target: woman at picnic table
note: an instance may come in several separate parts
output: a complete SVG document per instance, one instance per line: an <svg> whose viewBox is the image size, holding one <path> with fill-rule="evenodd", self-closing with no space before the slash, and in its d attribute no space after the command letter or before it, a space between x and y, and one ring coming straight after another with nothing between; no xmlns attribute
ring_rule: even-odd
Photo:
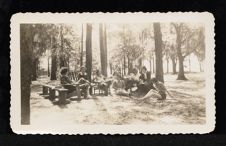
<svg viewBox="0 0 226 146"><path fill-rule="evenodd" d="M127 92L125 89L125 83L124 79L119 75L121 74L116 73L115 75L115 79L112 84L112 86L115 91L116 95L126 96L130 96L130 92Z"/></svg>
<svg viewBox="0 0 226 146"><path fill-rule="evenodd" d="M84 94L84 98L90 97L89 94L89 87L88 89L89 85L89 82L83 78L80 78L77 82L73 82L68 76L68 68L65 67L61 69L60 74L60 81L63 87L69 90L67 91L70 93L72 93L77 90L76 87L76 85L79 85L80 89L82 89L82 93Z"/></svg>
<svg viewBox="0 0 226 146"><path fill-rule="evenodd" d="M107 95L108 95L108 90L110 86L111 82L111 81L106 79L106 77L105 77L101 74L99 70L96 70L96 75L95 73L94 80L93 79L94 83L97 83L99 88L104 91L104 94Z"/></svg>
<svg viewBox="0 0 226 146"><path fill-rule="evenodd" d="M68 77L68 70L65 66L65 68L61 68L60 75L60 80L61 84L64 88L68 89L68 92L71 93L75 91L76 89L76 88L73 84L72 80Z"/></svg>
<svg viewBox="0 0 226 146"><path fill-rule="evenodd" d="M83 65L80 69L80 72L79 72L77 77L78 79L79 86L81 90L83 95L84 95L84 98L89 98L91 97L89 93L91 92L89 92L90 86L90 82L88 80L88 74L86 73L86 69Z"/></svg>

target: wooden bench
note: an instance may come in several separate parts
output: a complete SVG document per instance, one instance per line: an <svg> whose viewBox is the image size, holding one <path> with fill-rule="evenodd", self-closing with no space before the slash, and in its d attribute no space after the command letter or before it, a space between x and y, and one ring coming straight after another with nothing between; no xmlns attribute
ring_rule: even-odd
<svg viewBox="0 0 226 146"><path fill-rule="evenodd" d="M46 84L42 84L43 90L42 95L49 95L49 98L50 100L54 100L56 97L56 91L59 93L58 98L59 98L59 102L62 103L64 103L66 100L68 92L68 89L63 88L60 86L55 86Z"/></svg>

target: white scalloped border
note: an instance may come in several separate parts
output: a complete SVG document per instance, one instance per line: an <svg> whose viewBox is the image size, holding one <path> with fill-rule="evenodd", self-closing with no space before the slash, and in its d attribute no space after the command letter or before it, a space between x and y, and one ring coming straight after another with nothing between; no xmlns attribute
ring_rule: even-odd
<svg viewBox="0 0 226 146"><path fill-rule="evenodd" d="M216 111L215 102L215 48L214 16L208 12L174 12L162 13L158 12L152 13L135 12L119 13L104 13L100 12L96 13L49 13L18 13L13 15L11 19L10 49L11 81L11 91L10 124L13 131L18 134L67 134L72 135L77 134L81 135L86 134L201 134L208 133L214 130L216 121L215 115ZM206 25L206 48L210 48L206 52L206 60L205 64L206 76L206 95L206 124L202 125L68 125L64 125L61 127L35 127L31 125L20 125L20 92L20 67L19 28L19 23L60 23L97 22L108 22L117 23L122 22L133 23L158 22L170 22L174 21L187 22L204 22Z"/></svg>

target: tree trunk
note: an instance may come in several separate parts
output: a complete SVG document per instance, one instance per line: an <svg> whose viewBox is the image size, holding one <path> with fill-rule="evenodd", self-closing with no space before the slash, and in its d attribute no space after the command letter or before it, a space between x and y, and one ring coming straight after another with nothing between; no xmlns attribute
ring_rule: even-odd
<svg viewBox="0 0 226 146"><path fill-rule="evenodd" d="M48 78L50 76L50 72L49 61L49 56L47 60L48 62L47 68L47 72Z"/></svg>
<svg viewBox="0 0 226 146"><path fill-rule="evenodd" d="M123 75L126 75L126 56L124 52L123 65Z"/></svg>
<svg viewBox="0 0 226 146"><path fill-rule="evenodd" d="M59 57L60 61L60 68L65 67L67 66L65 62L65 58L63 54L64 50L63 45L63 28L61 25L60 30L60 59Z"/></svg>
<svg viewBox="0 0 226 146"><path fill-rule="evenodd" d="M199 63L200 72L203 72L202 63L200 60Z"/></svg>
<svg viewBox="0 0 226 146"><path fill-rule="evenodd" d="M57 78L56 74L57 70L57 58L55 48L52 49L51 58L51 71L50 80L56 80Z"/></svg>
<svg viewBox="0 0 226 146"><path fill-rule="evenodd" d="M169 59L165 60L167 61L167 73L169 73Z"/></svg>
<svg viewBox="0 0 226 146"><path fill-rule="evenodd" d="M139 58L138 63L141 68L142 65L142 58Z"/></svg>
<svg viewBox="0 0 226 146"><path fill-rule="evenodd" d="M110 73L112 76L113 71L113 67L112 63L109 64L110 69Z"/></svg>
<svg viewBox="0 0 226 146"><path fill-rule="evenodd" d="M149 60L150 66L150 73L152 73L152 63L151 59Z"/></svg>
<svg viewBox="0 0 226 146"><path fill-rule="evenodd" d="M162 82L164 82L163 75L163 69L162 54L162 36L161 32L160 23L155 23L153 24L154 32L155 47L156 61L156 73L155 75L158 80Z"/></svg>
<svg viewBox="0 0 226 146"><path fill-rule="evenodd" d="M106 42L105 34L103 26L103 24L99 24L99 33L100 49L100 55L101 59L100 57L101 63L101 71L102 75L107 76L107 55L106 51L107 52L106 48L106 44L105 40Z"/></svg>
<svg viewBox="0 0 226 146"><path fill-rule="evenodd" d="M177 52L179 63L179 69L178 76L177 80L187 80L184 74L184 67L183 63L184 61L184 57L182 55L181 50L181 46L180 41L177 48Z"/></svg>
<svg viewBox="0 0 226 146"><path fill-rule="evenodd" d="M34 60L33 58L32 65L32 81L36 81L37 79L37 58L35 58Z"/></svg>
<svg viewBox="0 0 226 146"><path fill-rule="evenodd" d="M153 62L152 60L153 66L152 64L153 69L153 73L155 73L155 60L153 56Z"/></svg>
<svg viewBox="0 0 226 146"><path fill-rule="evenodd" d="M104 24L104 38L105 52L105 56L104 54L105 60L105 74L103 75L107 76L108 60L108 59L107 55L108 57L107 52L107 35L106 28L106 24Z"/></svg>
<svg viewBox="0 0 226 146"><path fill-rule="evenodd" d="M88 79L91 83L91 79L92 65L92 25L90 24L86 24L86 66L88 77Z"/></svg>
<svg viewBox="0 0 226 146"><path fill-rule="evenodd" d="M176 71L176 61L175 57L171 57L172 64L172 68L173 74L174 74L178 73Z"/></svg>
<svg viewBox="0 0 226 146"><path fill-rule="evenodd" d="M176 31L177 35L176 39L177 45L176 50L177 48L177 54L179 62L179 69L178 76L177 80L187 80L184 74L184 67L183 63L184 61L184 57L182 56L181 47L181 40L182 42L181 38L182 40L181 35L181 28L177 28Z"/></svg>
<svg viewBox="0 0 226 146"><path fill-rule="evenodd" d="M184 59L182 55L178 55L179 63L179 69L178 76L177 80L187 80L184 74L184 67L183 63Z"/></svg>
<svg viewBox="0 0 226 146"><path fill-rule="evenodd" d="M189 57L189 72L191 72L191 63L190 54Z"/></svg>
<svg viewBox="0 0 226 146"><path fill-rule="evenodd" d="M80 54L81 52L80 57L80 67L83 66L83 25L82 23L82 27L81 38L81 49Z"/></svg>
<svg viewBox="0 0 226 146"><path fill-rule="evenodd" d="M30 124L30 95L31 87L30 89L31 80L32 62L32 44L34 35L32 25L26 24L21 24L20 27L20 44L21 52L20 50L21 59L21 63L20 61L21 67L21 123L22 125L26 125Z"/></svg>

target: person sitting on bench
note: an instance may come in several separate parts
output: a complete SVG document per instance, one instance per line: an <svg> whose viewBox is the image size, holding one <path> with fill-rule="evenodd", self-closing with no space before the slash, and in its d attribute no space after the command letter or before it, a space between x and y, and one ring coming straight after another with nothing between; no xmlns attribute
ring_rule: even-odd
<svg viewBox="0 0 226 146"><path fill-rule="evenodd" d="M72 80L69 78L68 73L68 68L64 67L62 69L61 67L60 76L60 81L62 85L65 89L68 89L68 93L71 93L75 91L76 89L76 87L71 84L73 83Z"/></svg>
<svg viewBox="0 0 226 146"><path fill-rule="evenodd" d="M125 82L123 78L121 77L119 73L115 73L115 79L112 84L112 86L115 91L116 95L125 96L130 96L130 92L127 92L125 89Z"/></svg>
<svg viewBox="0 0 226 146"><path fill-rule="evenodd" d="M96 70L96 73L94 78L94 82L98 83L98 87L102 90L103 90L105 95L107 96L108 94L108 90L110 86L111 82L110 80L106 80L106 78L101 74L99 70Z"/></svg>
<svg viewBox="0 0 226 146"><path fill-rule="evenodd" d="M78 81L76 81L80 84L79 86L81 90L81 92L84 96L84 98L88 98L92 97L90 95L89 88L90 90L90 82L88 80L88 74L86 72L86 68L83 66L82 66L79 73L78 74L77 79L78 77Z"/></svg>

